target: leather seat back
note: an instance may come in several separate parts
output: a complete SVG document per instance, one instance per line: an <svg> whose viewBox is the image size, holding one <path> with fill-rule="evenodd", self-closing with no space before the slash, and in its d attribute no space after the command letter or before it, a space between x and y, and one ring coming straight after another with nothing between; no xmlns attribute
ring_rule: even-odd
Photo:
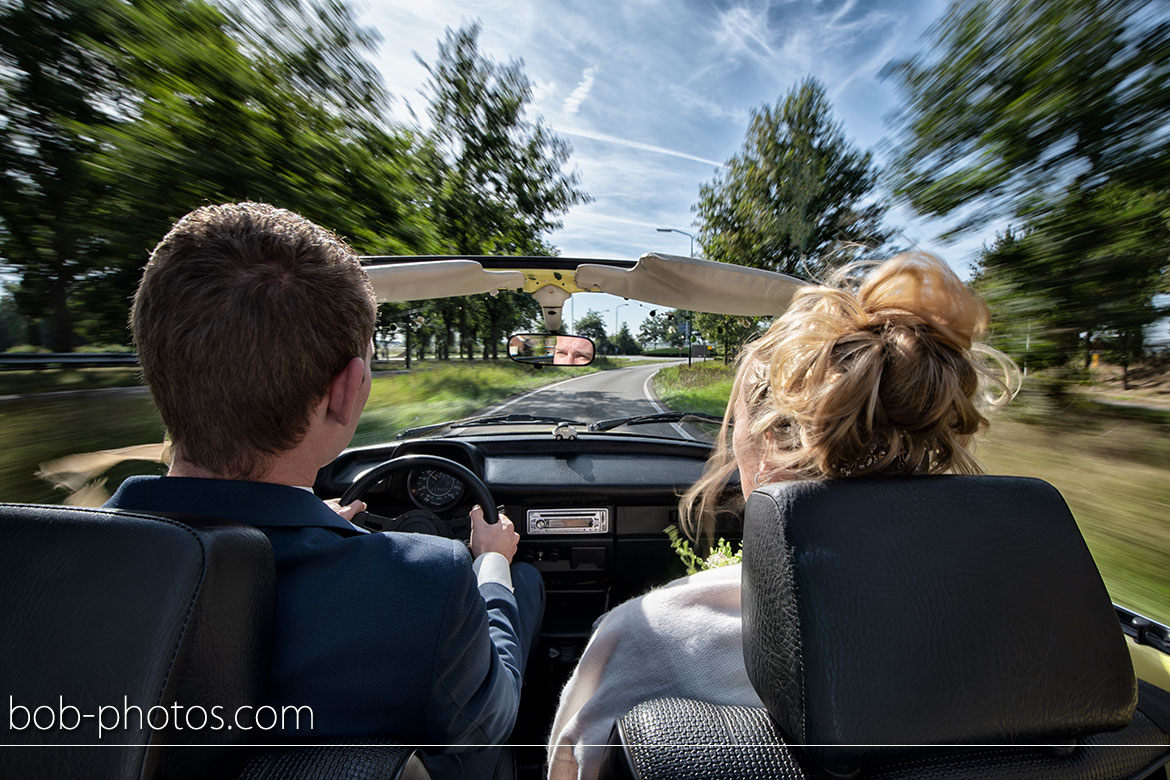
<svg viewBox="0 0 1170 780"><path fill-rule="evenodd" d="M4 749L0 754L0 775L27 779L73 777L132 778L195 778L229 773L247 756L216 747L248 742L251 731L227 728L237 707L262 703L270 657L275 573L269 541L259 530L239 524L199 518L165 517L123 511L0 504L0 675L9 717L0 722L0 742L9 745L101 745L105 747ZM197 750L166 749L181 744L207 745Z"/></svg>
<svg viewBox="0 0 1170 780"><path fill-rule="evenodd" d="M898 750L881 746L987 743L1050 743L1123 727L1132 720L1138 695L1132 666L1110 599L1068 508L1055 488L1039 480L1002 477L937 476L890 479L855 479L773 484L752 493L746 508L743 581L744 653L750 679L787 740L806 748L814 762L848 773L859 765L898 757Z"/></svg>

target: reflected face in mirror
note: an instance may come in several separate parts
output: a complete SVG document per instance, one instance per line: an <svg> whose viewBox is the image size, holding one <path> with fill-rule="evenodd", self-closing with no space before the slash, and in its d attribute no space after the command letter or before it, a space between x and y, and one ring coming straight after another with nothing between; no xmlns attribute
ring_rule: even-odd
<svg viewBox="0 0 1170 780"><path fill-rule="evenodd" d="M581 366L590 364L594 360L595 350L593 342L586 337L551 334L515 334L509 338L508 355L513 361L540 365Z"/></svg>
<svg viewBox="0 0 1170 780"><path fill-rule="evenodd" d="M594 355L594 345L588 338L574 336L558 336L556 342L553 365L587 365L592 362Z"/></svg>

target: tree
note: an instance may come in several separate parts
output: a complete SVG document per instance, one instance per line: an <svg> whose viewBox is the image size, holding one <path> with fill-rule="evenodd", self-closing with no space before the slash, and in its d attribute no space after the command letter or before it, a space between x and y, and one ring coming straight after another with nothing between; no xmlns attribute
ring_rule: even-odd
<svg viewBox="0 0 1170 780"><path fill-rule="evenodd" d="M540 305L527 293L512 291L501 291L494 295L485 295L480 298L480 310L485 320L485 336L483 342L483 359L499 359L499 346L504 338L515 330L525 327L528 322L541 316Z"/></svg>
<svg viewBox="0 0 1170 780"><path fill-rule="evenodd" d="M1154 296L1164 279L1170 239L1170 212L1160 194L1113 185L1092 192L1074 191L1027 224L1023 231L1008 231L981 254L976 282L997 314L997 339L1009 353L1020 358L1021 342L1026 342L1026 358L1034 365L1060 364L1083 348L1084 366L1088 364L1094 341L1101 336L1110 346L1111 356L1127 370L1129 363L1143 353L1143 328L1167 312L1154 305Z"/></svg>
<svg viewBox="0 0 1170 780"><path fill-rule="evenodd" d="M274 0L261 6L223 9L194 0L171 3L138 2L125 9L125 26L109 56L124 76L126 98L121 110L130 119L99 133L104 149L95 164L111 179L113 196L104 207L110 223L120 225L106 272L88 283L98 289L94 299L123 299L134 289L146 252L175 219L202 203L249 199L267 201L295 210L343 235L358 251L371 254L433 251L436 240L417 193L423 174L414 157L423 140L403 128L387 128L378 117L389 100L375 70L363 58L376 39L355 22L347 6L327 0Z"/></svg>
<svg viewBox="0 0 1170 780"><path fill-rule="evenodd" d="M34 2L4 4L0 17L0 84L5 116L16 117L1 128L0 254L22 275L16 295L22 310L34 324L52 310L51 336L56 349L71 348L75 322L93 339L123 341L127 307L149 250L177 217L208 201L263 200L293 209L347 237L360 252L429 252L436 247L434 232L416 191L425 177L416 162L422 141L415 133L384 127L381 119L387 98L375 69L363 58L376 39L357 25L348 6L334 0L268 0L262 4L216 5L200 0Z"/></svg>
<svg viewBox="0 0 1170 780"><path fill-rule="evenodd" d="M1051 295L1058 288L1030 282L1028 266L1034 261L1029 229L1017 230L1009 226L990 246L984 245L971 283L985 299L994 314L988 338L991 344L1008 354L1027 371L1063 364L1074 345L1067 337L1071 327L1064 323L1049 321L1052 314L1062 311Z"/></svg>
<svg viewBox="0 0 1170 780"><path fill-rule="evenodd" d="M945 216L961 213L956 233L998 218L1034 215L1035 209L1060 198L1066 189L1093 189L1107 182L1164 188L1170 171L1164 120L1170 108L1170 26L1165 7L1139 0L954 0L942 20L932 28L930 45L919 55L888 65L885 74L897 81L904 94L904 104L895 117L901 132L893 166L896 192L922 214Z"/></svg>
<svg viewBox="0 0 1170 780"><path fill-rule="evenodd" d="M651 316L643 321L639 330L638 339L644 348L650 345L665 344L671 347L683 347L686 343L685 323L687 319L687 313L682 310L676 309L662 312L652 312Z"/></svg>
<svg viewBox="0 0 1170 780"><path fill-rule="evenodd" d="M543 235L561 226L560 216L575 204L588 202L589 197L579 190L577 173L564 171L571 147L540 120L528 120L526 112L533 90L519 60L500 65L478 51L479 24L473 24L453 31L448 28L434 65L418 58L430 76L425 87L433 126L423 158L428 172L427 197L442 247L449 253L473 255L498 254L553 254ZM481 296L437 307L447 333L441 338L444 345L451 343L450 329L458 319L463 337L470 337L484 323L484 354L496 355L505 329L531 316L530 297L502 294L494 298ZM461 305L468 314L454 315Z"/></svg>
<svg viewBox="0 0 1170 780"><path fill-rule="evenodd" d="M599 346L607 342L607 336L601 312L589 309L585 315L578 319L574 324L574 330L576 334L589 338L596 342Z"/></svg>
<svg viewBox="0 0 1170 780"><path fill-rule="evenodd" d="M696 330L701 331L706 339L713 341L720 345L724 363L729 363L731 359L747 341L759 334L761 319L756 317L722 315L709 313L696 313L694 320Z"/></svg>
<svg viewBox="0 0 1170 780"><path fill-rule="evenodd" d="M559 216L572 206L590 199L577 188L578 174L562 170L572 150L540 120L528 120L526 112L533 90L519 60L500 65L478 51L479 24L472 24L454 31L448 29L433 66L418 58L430 77L424 89L429 98L428 111L433 123L432 196L443 238L452 253L527 252L543 248L542 235L561 226Z"/></svg>
<svg viewBox="0 0 1170 780"><path fill-rule="evenodd" d="M627 323L622 323L621 327L618 331L613 340L613 344L616 348L618 354L629 355L634 355L641 354L641 349L638 343L631 334Z"/></svg>
<svg viewBox="0 0 1170 780"><path fill-rule="evenodd" d="M0 352L25 341L27 334L27 324L19 313L12 295L8 288L0 285Z"/></svg>
<svg viewBox="0 0 1170 780"><path fill-rule="evenodd" d="M1166 280L1168 211L1163 205L1170 190L1170 141L1165 132L1165 118L1170 109L1170 16L1165 7L1136 0L955 0L931 34L931 48L886 69L905 92L905 105L897 116L901 134L893 169L897 192L922 214L959 217L953 234L1008 215L1023 220L1023 229L984 252L979 274L998 309L1024 326L1025 341L1038 329L1054 353L1039 359L1068 360L1082 344L1086 367L1094 340L1103 337L1114 344L1123 366L1142 351L1142 326L1159 315L1152 297ZM1017 342L1021 331L1007 325Z"/></svg>
<svg viewBox="0 0 1170 780"><path fill-rule="evenodd" d="M700 188L700 199L695 208L700 226L699 240L708 259L758 267L806 277L820 275L827 266L883 244L886 239L880 223L887 207L874 195L878 175L870 153L854 150L833 118L822 85L810 77L796 86L777 109L766 105L752 114L744 146L711 181Z"/></svg>

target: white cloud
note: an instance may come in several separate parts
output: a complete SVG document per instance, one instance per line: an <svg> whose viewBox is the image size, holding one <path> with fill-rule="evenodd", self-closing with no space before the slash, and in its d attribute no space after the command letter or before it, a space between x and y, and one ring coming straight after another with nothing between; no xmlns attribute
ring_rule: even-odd
<svg viewBox="0 0 1170 780"><path fill-rule="evenodd" d="M746 126L750 112L741 106L728 107L719 102L673 82L668 82L665 86L665 92L673 100L677 102L677 110L684 112L697 112L709 118L728 121L739 126Z"/></svg>
<svg viewBox="0 0 1170 780"><path fill-rule="evenodd" d="M772 47L768 34L767 5L756 4L756 7L738 6L729 8L719 13L717 24L713 31L716 44L731 58L747 57L765 66L775 66L778 62L777 51Z"/></svg>
<svg viewBox="0 0 1170 780"><path fill-rule="evenodd" d="M724 163L683 152L645 143L581 129L570 129L558 127L557 132L566 135L575 136L618 145L637 150L672 156L718 167L722 167Z"/></svg>
<svg viewBox="0 0 1170 780"><path fill-rule="evenodd" d="M596 67L589 67L584 70L580 81L577 86L564 102L563 107L564 114L571 116L577 114L581 104L588 96L593 86L597 69Z"/></svg>
<svg viewBox="0 0 1170 780"><path fill-rule="evenodd" d="M559 89L556 81L547 81L534 80L532 85L533 89L533 104L538 107L542 106L550 102L554 97Z"/></svg>
<svg viewBox="0 0 1170 780"><path fill-rule="evenodd" d="M862 58L867 67L876 56L885 56L885 52L911 46L920 28L915 25L910 6L931 0L909 0L861 5L855 0L818 3L777 3L770 0L741 0L741 4L719 11L709 33L705 70L729 72L746 66L760 81L777 83L784 89L797 79L809 74L817 76L830 91L840 91L836 86L843 81L851 81L858 70L857 61ZM866 74L876 73L877 68L867 68Z"/></svg>
<svg viewBox="0 0 1170 780"><path fill-rule="evenodd" d="M898 53L901 42L896 38L889 38L881 49L874 54L842 80L833 85L829 96L830 100L837 102L846 90L850 86L859 78L874 77L888 61Z"/></svg>

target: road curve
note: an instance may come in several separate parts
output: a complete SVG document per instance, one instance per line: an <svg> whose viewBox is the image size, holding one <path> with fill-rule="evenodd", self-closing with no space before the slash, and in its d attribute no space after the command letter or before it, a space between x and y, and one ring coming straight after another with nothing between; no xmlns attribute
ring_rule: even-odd
<svg viewBox="0 0 1170 780"><path fill-rule="evenodd" d="M650 378L663 367L680 361L665 362L599 372L555 383L502 403L487 410L483 414L520 413L563 417L588 423L617 417L656 413L666 410L652 395ZM641 426L627 430L676 438L695 438L695 432L686 427L665 424Z"/></svg>

